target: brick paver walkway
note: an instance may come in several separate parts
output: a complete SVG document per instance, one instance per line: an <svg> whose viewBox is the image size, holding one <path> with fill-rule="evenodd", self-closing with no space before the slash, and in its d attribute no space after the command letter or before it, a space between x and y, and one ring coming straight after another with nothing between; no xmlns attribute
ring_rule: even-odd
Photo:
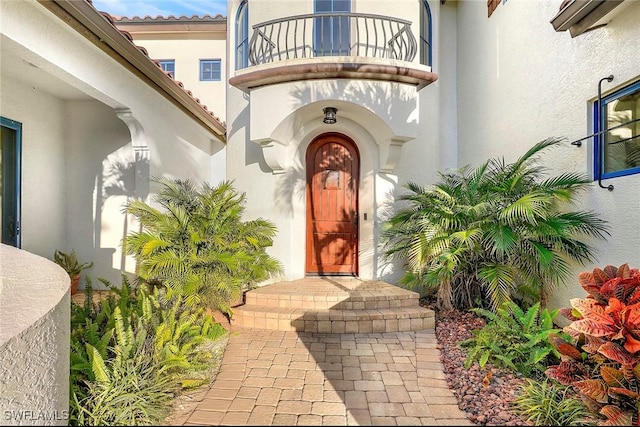
<svg viewBox="0 0 640 427"><path fill-rule="evenodd" d="M220 369L214 383L189 417L184 425L401 425L473 425L458 407L456 398L447 385L434 331L350 334L318 334L232 327Z"/></svg>

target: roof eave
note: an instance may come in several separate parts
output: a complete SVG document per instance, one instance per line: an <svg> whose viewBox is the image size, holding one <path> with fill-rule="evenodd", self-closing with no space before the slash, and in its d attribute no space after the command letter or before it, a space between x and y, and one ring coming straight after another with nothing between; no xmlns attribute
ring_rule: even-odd
<svg viewBox="0 0 640 427"><path fill-rule="evenodd" d="M591 29L600 20L625 0L572 0L564 7L550 21L556 31L564 31L569 30L572 37L579 35Z"/></svg>
<svg viewBox="0 0 640 427"><path fill-rule="evenodd" d="M189 92L181 87L132 42L126 37L99 12L90 4L85 1L47 0L37 0L43 6L62 19L93 43L104 51L111 55L117 54L119 62L141 77L144 81L170 100L212 133L222 142L226 144L226 127L221 121L206 110L193 98ZM96 37L91 37L79 27L68 21L69 16Z"/></svg>

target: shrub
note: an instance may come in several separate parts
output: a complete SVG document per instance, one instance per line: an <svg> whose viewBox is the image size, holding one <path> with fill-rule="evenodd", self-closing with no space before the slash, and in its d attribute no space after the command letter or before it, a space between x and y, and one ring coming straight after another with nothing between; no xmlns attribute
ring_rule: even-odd
<svg viewBox="0 0 640 427"><path fill-rule="evenodd" d="M515 302L504 302L495 313L480 308L469 310L488 319L486 326L479 330L472 331L474 337L460 342L459 346L469 348L464 367L468 368L476 361L482 369L488 362L497 367L506 368L523 374L527 376L535 375L542 376L550 361L555 359L555 351L548 339L549 334L561 331L554 328L553 319L558 312L545 309L540 310L540 304L536 303L525 312Z"/></svg>
<svg viewBox="0 0 640 427"><path fill-rule="evenodd" d="M70 424L109 425L161 425L169 411L173 396L183 388L200 385L209 380L203 374L211 355L202 345L221 337L227 332L201 308L186 307L180 299L167 299L163 289L148 290L145 286L134 287L124 275L121 287L117 288L104 279L100 279L111 291L97 303L93 302L92 282L88 277L85 300L82 306L72 303L71 330Z"/></svg>
<svg viewBox="0 0 640 427"><path fill-rule="evenodd" d="M572 308L564 309L560 312L572 322L563 329L571 337L567 339L557 336L552 337L552 343L562 356L561 363L546 370L547 376L575 389L593 413L598 415L605 425L637 425L640 402L640 271L624 264L619 267L609 265L602 269L598 268L579 274L579 283L588 295L583 299L575 298L570 301Z"/></svg>
<svg viewBox="0 0 640 427"><path fill-rule="evenodd" d="M141 201L135 200L127 203L126 212L136 217L141 225L142 231L129 234L122 243L125 253L136 256L138 275L148 283L167 287L169 297L180 294L189 305L200 304L232 314L230 306L246 289L282 271L281 263L266 253L266 248L271 246L276 230L274 224L262 219L243 221L244 195L237 192L230 182L224 182L215 187L204 184L198 189L190 181L161 179L155 180L161 187L154 200L163 208L158 210Z"/></svg>
<svg viewBox="0 0 640 427"><path fill-rule="evenodd" d="M590 413L583 402L574 395L570 387L563 386L546 379L540 382L530 379L526 379L520 393L514 398L513 403L514 410L534 425L543 426L564 426L593 425L593 420L590 419Z"/></svg>
<svg viewBox="0 0 640 427"><path fill-rule="evenodd" d="M505 300L520 299L530 305L541 300L543 307L548 292L568 277L570 261L584 262L592 259L592 249L584 240L588 237L604 238L607 233L607 225L592 212L567 210L577 193L592 183L588 177L569 172L545 179L543 168L536 164L537 156L544 150L560 144L560 140L548 139L536 144L513 163L506 164L503 159L491 159L474 169L467 167L452 173L441 174L441 182L427 188L411 182L404 185L411 192L398 198L409 206L399 211L386 222L382 237L386 257L404 262L407 270L402 282L408 287L423 287L437 289L437 304L443 309L454 307L461 309L479 306L495 311Z"/></svg>
<svg viewBox="0 0 640 427"><path fill-rule="evenodd" d="M117 337L113 349L113 356L105 361L98 350L86 343L91 366L93 381L86 382L87 390L83 400L71 402L77 411L76 418L78 425L161 425L170 411L171 403L178 386L175 377L162 374L162 364L154 358L153 348L145 343L147 331L139 326L134 334L132 327L125 329L119 307L115 307L115 313Z"/></svg>

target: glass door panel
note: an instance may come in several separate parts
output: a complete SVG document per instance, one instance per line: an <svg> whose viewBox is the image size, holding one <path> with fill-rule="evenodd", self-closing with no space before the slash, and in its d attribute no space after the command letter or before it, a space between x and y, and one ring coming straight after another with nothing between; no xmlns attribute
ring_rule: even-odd
<svg viewBox="0 0 640 427"><path fill-rule="evenodd" d="M336 16L336 14L347 13L351 12L351 4L350 0L315 0L314 37L314 51L316 56L345 56L350 55L350 22L348 16Z"/></svg>
<svg viewBox="0 0 640 427"><path fill-rule="evenodd" d="M20 248L20 148L21 124L1 117L0 136L0 217L1 239L2 243Z"/></svg>

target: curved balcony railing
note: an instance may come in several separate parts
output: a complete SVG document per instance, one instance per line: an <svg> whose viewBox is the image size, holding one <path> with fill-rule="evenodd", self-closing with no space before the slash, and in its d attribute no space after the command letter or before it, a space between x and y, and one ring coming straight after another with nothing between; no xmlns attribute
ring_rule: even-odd
<svg viewBox="0 0 640 427"><path fill-rule="evenodd" d="M261 23L253 26L253 33L249 43L249 57L250 65L257 65L298 58L313 58L327 56L358 56L391 59L411 62L416 55L417 45L415 37L411 30L411 22L379 15L352 13L328 13L326 14L308 14L277 19Z"/></svg>

